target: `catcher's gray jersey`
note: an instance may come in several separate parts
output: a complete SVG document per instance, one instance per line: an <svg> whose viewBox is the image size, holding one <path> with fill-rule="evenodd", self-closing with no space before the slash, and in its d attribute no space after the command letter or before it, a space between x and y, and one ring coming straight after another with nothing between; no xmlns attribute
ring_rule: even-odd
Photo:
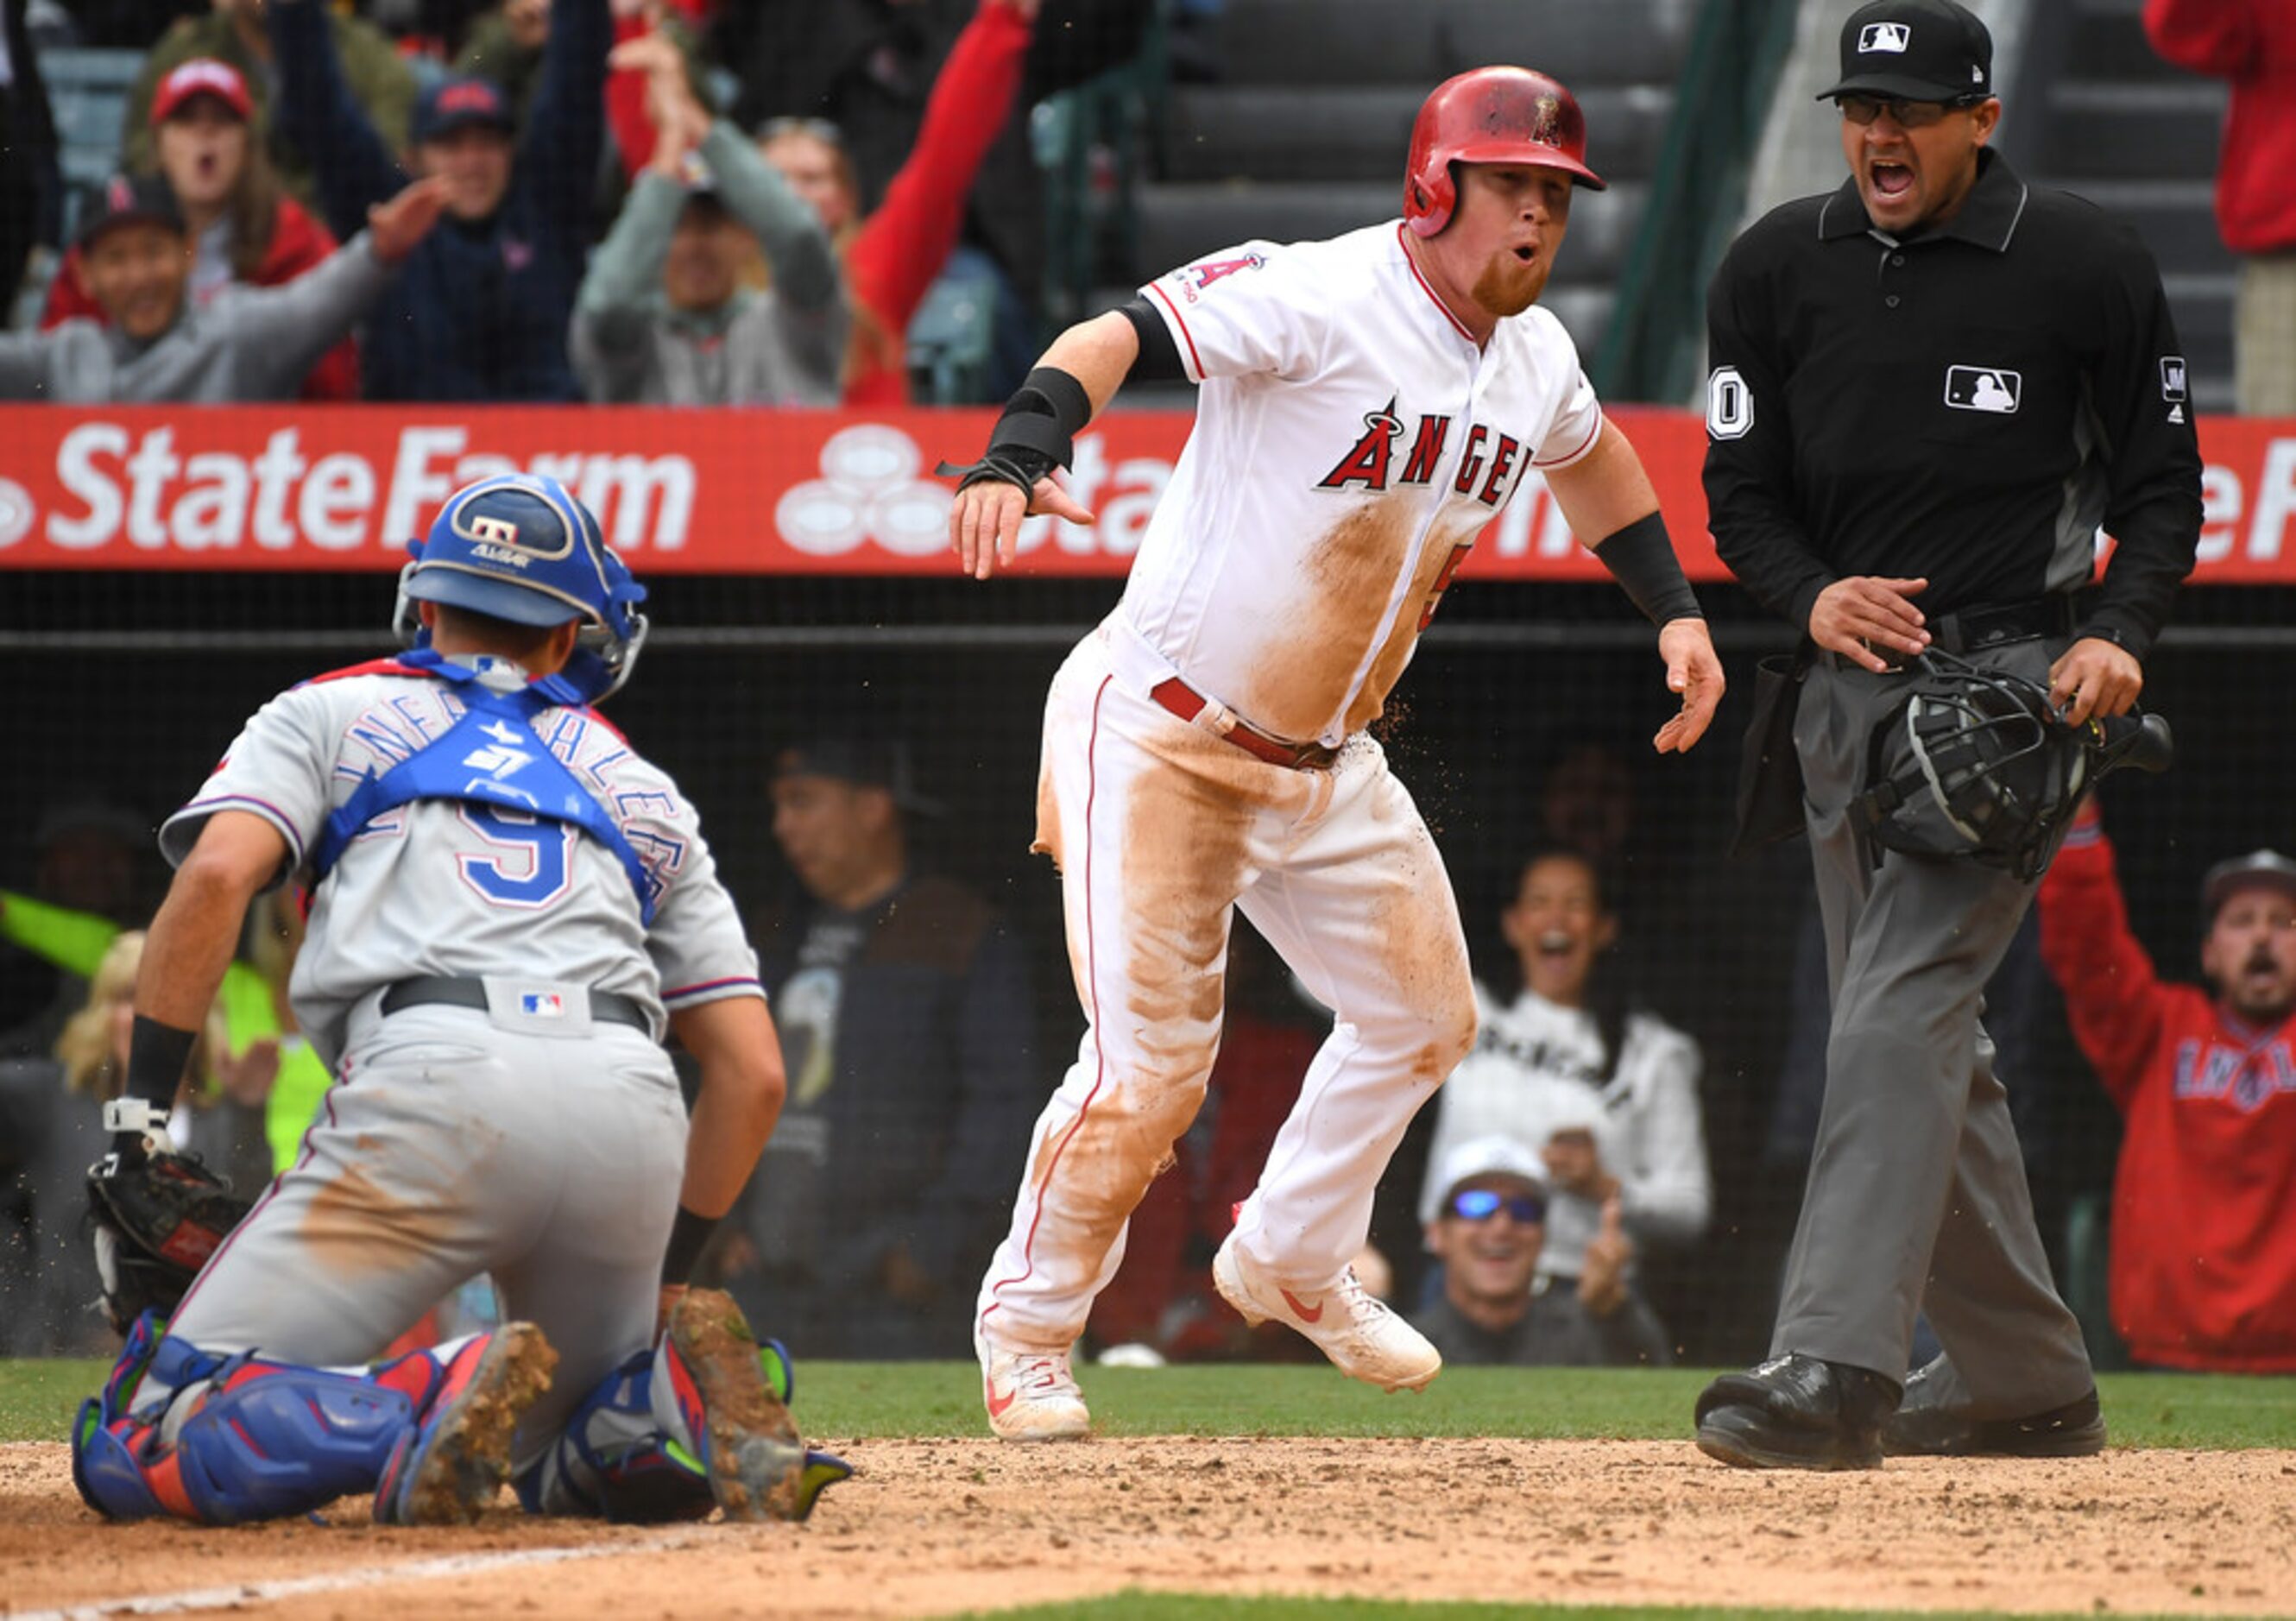
<svg viewBox="0 0 2296 1621"><path fill-rule="evenodd" d="M656 883L660 902L649 929L630 878L615 853L570 824L470 802L424 798L383 813L350 840L327 881L319 884L290 993L304 1028L331 1067L341 1052L346 1021L359 999L416 975L497 976L567 983L630 996L646 1007L659 1036L665 1011L736 995L762 995L754 956L701 834L695 812L667 774L643 758L594 710L546 708L529 733L505 725L463 764L509 781L545 746L605 810ZM307 868L330 814L345 803L370 773L381 774L443 734L464 712L453 684L383 662L314 681L276 697L252 717L203 789L161 829L163 852L180 863L209 815L230 808L262 815L285 836L292 853L280 878ZM508 660L479 659L482 682L508 692L525 676Z"/></svg>

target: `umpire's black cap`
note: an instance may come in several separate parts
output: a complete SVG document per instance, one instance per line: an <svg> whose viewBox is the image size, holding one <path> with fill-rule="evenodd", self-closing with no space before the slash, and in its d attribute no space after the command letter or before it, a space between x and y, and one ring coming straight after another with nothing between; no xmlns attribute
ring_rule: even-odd
<svg viewBox="0 0 2296 1621"><path fill-rule="evenodd" d="M1980 101L1991 95L1992 40L1982 20L1955 0L1874 0L1855 11L1844 23L1840 42L1840 81L1815 98L1823 101L1849 94L1945 102Z"/></svg>

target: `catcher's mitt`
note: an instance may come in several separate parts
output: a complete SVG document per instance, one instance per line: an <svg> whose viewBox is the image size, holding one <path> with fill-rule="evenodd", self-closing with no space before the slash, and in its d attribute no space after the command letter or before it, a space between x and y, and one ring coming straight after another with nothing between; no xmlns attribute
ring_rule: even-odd
<svg viewBox="0 0 2296 1621"><path fill-rule="evenodd" d="M113 1152L90 1168L87 1178L90 1214L105 1311L113 1330L125 1336L145 1310L171 1314L191 1281L251 1206L197 1159L170 1153L126 1155Z"/></svg>

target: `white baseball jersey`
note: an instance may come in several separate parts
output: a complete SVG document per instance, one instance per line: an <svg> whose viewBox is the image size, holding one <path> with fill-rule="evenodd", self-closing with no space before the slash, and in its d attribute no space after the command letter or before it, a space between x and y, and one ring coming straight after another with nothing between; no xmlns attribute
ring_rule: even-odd
<svg viewBox="0 0 2296 1621"><path fill-rule="evenodd" d="M1143 290L1165 318L1191 381L1201 383L1193 430L1133 564L1120 616L1157 665L1261 729L1288 739L1335 744L1376 717L1459 561L1528 475L1572 463L1594 448L1603 414L1565 329L1539 307L1503 321L1480 348L1421 278L1395 222L1310 243L1250 242L1173 272Z"/></svg>
<svg viewBox="0 0 2296 1621"><path fill-rule="evenodd" d="M755 957L700 831L695 812L667 774L642 757L596 713L555 707L539 716L533 737L498 741L465 764L514 781L521 749L547 747L603 806L660 886L657 913L649 929L629 876L614 853L571 825L471 803L426 798L382 814L350 841L316 899L290 989L299 1021L332 1068L341 1050L345 1019L360 998L412 976L496 976L571 984L629 996L646 1007L660 1035L663 1011L735 995L761 995ZM290 844L289 870L303 867L329 817L372 772L379 776L445 733L465 711L449 682L362 668L296 687L255 714L205 786L162 827L162 851L180 864L209 815L226 808L256 813L275 826ZM526 677L506 659L478 659L482 682L507 692Z"/></svg>
<svg viewBox="0 0 2296 1621"><path fill-rule="evenodd" d="M1492 1134L1510 1137L1537 1151L1559 1130L1590 1130L1605 1171L1620 1180L1623 1218L1636 1238L1685 1243L1703 1232L1710 1214L1711 1191L1697 1085L1702 1059L1692 1037L1645 1012L1629 1013L1615 1071L1608 1062L1595 1019L1587 1010L1558 1005L1527 989L1504 1008L1484 998L1477 1049L1455 1070L1438 1095L1438 1119L1428 1165L1440 1167L1451 1148ZM1558 1191L1551 1195L1542 1273L1574 1276L1600 1223L1600 1209L1589 1201ZM1422 1221L1432 1221L1443 1192L1431 1171L1419 1204Z"/></svg>

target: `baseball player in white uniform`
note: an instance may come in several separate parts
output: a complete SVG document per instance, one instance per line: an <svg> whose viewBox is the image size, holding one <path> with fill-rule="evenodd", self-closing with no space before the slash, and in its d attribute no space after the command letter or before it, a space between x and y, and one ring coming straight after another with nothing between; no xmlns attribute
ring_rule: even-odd
<svg viewBox="0 0 2296 1621"><path fill-rule="evenodd" d="M308 931L290 988L299 1021L340 1077L295 1161L217 1248L168 1322L145 1314L102 1395L84 1407L74 1437L75 1479L100 1512L225 1523L301 1513L339 1495L373 1492L378 1521L434 1524L473 1518L510 1471L529 1510L639 1519L800 1513L832 1467L811 1470L739 1314L722 1295L676 1288L754 1166L783 1094L779 1050L747 941L687 800L590 706L627 677L644 638L643 590L603 543L594 518L552 479L506 475L451 496L402 578L401 621L420 614L414 649L296 686L258 711L201 790L161 829L176 878L152 927L137 987L127 1098L107 1113L119 1149L93 1175L144 1175L163 1157L164 1109L253 896L291 876L311 885ZM362 1370L432 1304L480 1272L496 1280L507 1321L493 1331ZM660 1036L674 1028L703 1073L692 1132Z"/></svg>
<svg viewBox="0 0 2296 1621"><path fill-rule="evenodd" d="M1050 476L1127 375L1184 377L1201 385L1198 420L1113 613L1064 663L1047 700L1037 844L1062 866L1069 951L1087 1026L1077 1061L1039 1118L1011 1228L982 1282L975 1334L991 1429L1008 1440L1077 1437L1090 1424L1068 1360L1095 1294L1120 1264L1128 1217L1202 1100L1220 1033L1224 950L1238 906L1337 1019L1213 1268L1217 1288L1248 1320L1286 1322L1347 1373L1391 1389L1423 1386L1440 1368L1435 1349L1357 1283L1348 1265L1365 1240L1375 1185L1410 1118L1473 1044L1476 1019L1467 955L1445 865L1411 798L1367 733L1467 548L1528 477L1544 475L1570 520L1653 620L1679 710L1655 736L1660 751L1687 749L1705 731L1724 685L1719 666L1632 446L1604 419L1563 328L1535 304L1562 240L1574 185L1602 186L1586 163L1583 116L1561 84L1519 68L1492 67L1452 78L1430 95L1415 123L1402 218L1318 243L1250 242L1161 277L1126 307L1064 332L1008 406L980 463L961 470L950 533L964 568L980 578L1013 561L1025 512L1090 520Z"/></svg>

